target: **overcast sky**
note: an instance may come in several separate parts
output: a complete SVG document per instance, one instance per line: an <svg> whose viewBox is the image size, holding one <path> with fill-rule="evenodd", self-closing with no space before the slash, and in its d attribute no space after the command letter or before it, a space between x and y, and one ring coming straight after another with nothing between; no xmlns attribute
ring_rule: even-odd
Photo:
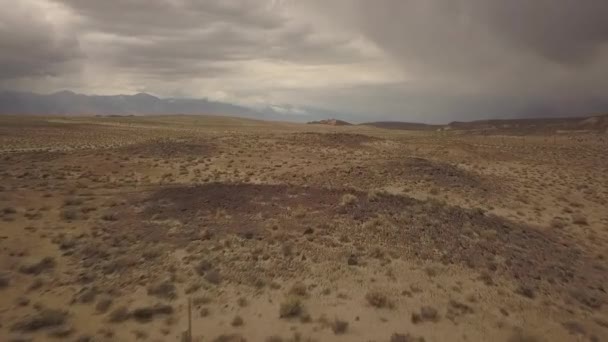
<svg viewBox="0 0 608 342"><path fill-rule="evenodd" d="M498 117L582 115L608 111L608 0L197 0L0 0L0 88L47 93L64 89L90 94L109 94L146 92L162 97L200 97L247 105L285 104L325 108L344 113L344 119L440 122Z"/></svg>

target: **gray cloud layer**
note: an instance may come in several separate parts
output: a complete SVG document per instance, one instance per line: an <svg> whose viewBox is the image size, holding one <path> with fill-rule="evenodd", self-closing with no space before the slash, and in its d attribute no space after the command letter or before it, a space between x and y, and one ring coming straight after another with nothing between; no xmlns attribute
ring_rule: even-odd
<svg viewBox="0 0 608 342"><path fill-rule="evenodd" d="M24 0L15 5L7 0L0 0L8 9L0 14L0 87L50 91L63 87L85 92L111 93L149 91L161 96L197 96L248 104L289 103L295 105L315 105L351 114L354 119L394 119L432 122L502 116L574 115L608 110L608 19L608 3L604 0L511 0L376 0L300 0L266 1L244 0L113 0Z"/></svg>

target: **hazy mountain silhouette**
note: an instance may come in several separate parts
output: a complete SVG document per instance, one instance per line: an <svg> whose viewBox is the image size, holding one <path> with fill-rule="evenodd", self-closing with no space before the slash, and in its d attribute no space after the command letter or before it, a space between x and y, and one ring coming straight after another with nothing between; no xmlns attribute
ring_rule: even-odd
<svg viewBox="0 0 608 342"><path fill-rule="evenodd" d="M202 114L229 115L249 117L264 117L271 113L262 113L253 109L228 103L216 102L203 99L163 99L144 93L132 95L122 95L104 96L79 94L69 91L62 91L47 95L24 92L16 92L9 91L0 93L0 114L29 115L151 115L174 114Z"/></svg>

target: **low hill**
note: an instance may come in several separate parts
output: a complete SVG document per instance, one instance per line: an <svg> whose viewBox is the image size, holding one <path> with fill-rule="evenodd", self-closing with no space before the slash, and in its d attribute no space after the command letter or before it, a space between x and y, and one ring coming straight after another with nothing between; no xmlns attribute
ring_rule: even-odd
<svg viewBox="0 0 608 342"><path fill-rule="evenodd" d="M546 133L562 131L604 131L608 130L608 115L597 115L599 116L576 117L554 118L507 119L485 120L466 122L451 122L443 129L453 130L486 131L509 132L521 134L536 133Z"/></svg>
<svg viewBox="0 0 608 342"><path fill-rule="evenodd" d="M406 130L436 130L445 126L441 125L434 125L419 123L404 122L388 121L379 121L377 122L369 122L360 124L360 125L371 126L379 128L387 129Z"/></svg>
<svg viewBox="0 0 608 342"><path fill-rule="evenodd" d="M310 124L317 124L335 126L351 126L352 124L348 122L342 120L334 119L325 119L327 120L312 121L307 123Z"/></svg>

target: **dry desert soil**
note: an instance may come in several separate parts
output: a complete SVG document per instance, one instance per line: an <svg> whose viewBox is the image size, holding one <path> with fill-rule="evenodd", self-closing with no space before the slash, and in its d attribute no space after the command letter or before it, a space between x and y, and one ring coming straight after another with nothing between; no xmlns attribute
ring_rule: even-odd
<svg viewBox="0 0 608 342"><path fill-rule="evenodd" d="M96 118L0 117L0 341L384 341L389 342L440 341L608 341L608 134L579 132L535 135L482 135L464 131L402 131L360 126L335 127L198 116Z"/></svg>

